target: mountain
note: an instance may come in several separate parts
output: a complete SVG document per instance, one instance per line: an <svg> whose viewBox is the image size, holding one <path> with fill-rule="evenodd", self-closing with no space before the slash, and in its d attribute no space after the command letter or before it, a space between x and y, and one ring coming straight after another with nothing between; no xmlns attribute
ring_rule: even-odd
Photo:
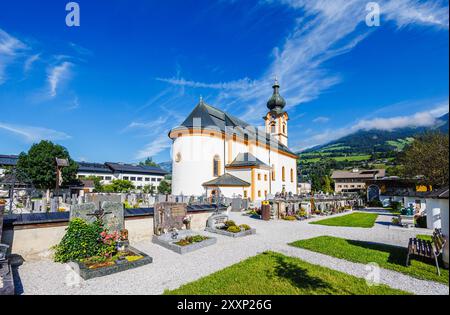
<svg viewBox="0 0 450 315"><path fill-rule="evenodd" d="M310 148L300 153L300 155L307 156L320 154L322 156L336 156L353 155L357 154L362 155L395 151L402 151L406 145L412 142L415 137L426 132L435 131L445 133L449 133L449 115L448 113L437 119L438 123L434 127L406 128L395 129L391 131L379 130L362 130L325 144Z"/></svg>

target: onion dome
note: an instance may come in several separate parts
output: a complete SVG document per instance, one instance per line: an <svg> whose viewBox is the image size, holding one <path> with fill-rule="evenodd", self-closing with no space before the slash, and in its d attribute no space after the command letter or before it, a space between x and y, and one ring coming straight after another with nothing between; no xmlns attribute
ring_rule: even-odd
<svg viewBox="0 0 450 315"><path fill-rule="evenodd" d="M286 102L283 97L279 94L279 90L280 86L277 79L275 79L275 82L273 86L273 94L267 103L267 106L270 111L281 113L286 104Z"/></svg>

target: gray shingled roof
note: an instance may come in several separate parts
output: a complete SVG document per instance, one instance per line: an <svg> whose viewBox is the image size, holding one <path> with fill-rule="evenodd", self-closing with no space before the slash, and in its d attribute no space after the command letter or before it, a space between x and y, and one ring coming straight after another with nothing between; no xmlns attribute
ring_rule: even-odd
<svg viewBox="0 0 450 315"><path fill-rule="evenodd" d="M5 166L14 166L16 165L18 160L18 156L16 155L0 155L0 165Z"/></svg>
<svg viewBox="0 0 450 315"><path fill-rule="evenodd" d="M377 178L375 177L381 178L385 176L385 170L383 169L374 169L372 170L360 170L356 172L350 171L333 171L332 175L332 179L347 179L351 178L358 179L370 179Z"/></svg>
<svg viewBox="0 0 450 315"><path fill-rule="evenodd" d="M227 167L231 167L235 166L239 167L248 166L257 166L261 167L270 168L270 166L269 166L254 156L253 154L249 153L239 153L233 162L225 166Z"/></svg>
<svg viewBox="0 0 450 315"><path fill-rule="evenodd" d="M251 184L239 178L228 173L225 173L219 177L207 182L203 183L203 186L208 187L233 186L242 187L246 186L246 187L251 185Z"/></svg>
<svg viewBox="0 0 450 315"><path fill-rule="evenodd" d="M251 125L219 109L213 107L201 101L199 103L180 126L173 129L174 130L180 129L183 130L187 128L201 128L203 129L207 127L217 129L223 132L229 132L232 131L243 138L246 134L251 139L256 139L264 141L274 147L278 146L279 150L295 155L298 155L293 152L287 147L272 137L271 139L270 134Z"/></svg>
<svg viewBox="0 0 450 315"><path fill-rule="evenodd" d="M161 175L165 175L169 173L165 171L158 167L147 166L118 163L107 162L104 164L111 168L114 172L127 173L144 174Z"/></svg>

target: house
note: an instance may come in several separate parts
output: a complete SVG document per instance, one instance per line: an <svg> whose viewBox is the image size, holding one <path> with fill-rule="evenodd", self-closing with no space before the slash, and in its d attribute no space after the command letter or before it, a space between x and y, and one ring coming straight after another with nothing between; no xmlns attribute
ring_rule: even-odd
<svg viewBox="0 0 450 315"><path fill-rule="evenodd" d="M173 140L172 149L173 154L172 175L172 193L178 195L194 195L199 196L205 193L209 196L220 193L227 197L240 196L254 201L265 199L268 195L283 192L296 194L297 190L297 155L288 148L288 123L289 117L284 108L286 103L279 91L280 87L277 80L273 86L273 93L267 103L268 113L263 117L265 128L257 128L219 109L205 103L202 99L181 125L171 130L168 136Z"/></svg>
<svg viewBox="0 0 450 315"><path fill-rule="evenodd" d="M385 169L378 169L364 170L354 169L350 171L340 171L342 170L333 171L332 178L335 183L335 192L339 193L364 191L367 187L366 182L369 180L385 177Z"/></svg>
<svg viewBox="0 0 450 315"><path fill-rule="evenodd" d="M299 181L298 183L298 187L297 192L299 195L303 195L310 194L312 191L312 187L311 182L307 181Z"/></svg>
<svg viewBox="0 0 450 315"><path fill-rule="evenodd" d="M17 164L18 158L18 156L16 155L0 155L0 176L4 175L7 168L13 167Z"/></svg>
<svg viewBox="0 0 450 315"><path fill-rule="evenodd" d="M77 178L81 180L85 179L91 176L99 177L102 183L103 184L108 184L117 179L126 180L131 181L135 187L139 189L149 185L158 186L163 179L167 172L158 167L137 165L119 163L107 162L103 164L98 163L78 162L79 167L77 174Z"/></svg>

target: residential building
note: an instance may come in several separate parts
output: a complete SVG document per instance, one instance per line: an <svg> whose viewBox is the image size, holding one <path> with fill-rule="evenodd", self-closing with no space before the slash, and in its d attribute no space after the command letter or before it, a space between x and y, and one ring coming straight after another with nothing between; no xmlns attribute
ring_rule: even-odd
<svg viewBox="0 0 450 315"><path fill-rule="evenodd" d="M288 114L284 109L286 102L279 93L279 85L277 80L273 86L273 93L267 104L268 111L264 118L265 128L257 128L221 110L207 104L201 99L199 103L181 125L171 130L169 136L173 141L172 193L179 195L214 195L219 192L226 197L230 197L239 195L252 201L265 199L267 195L283 192L296 194L297 190L297 155L288 148Z"/></svg>
<svg viewBox="0 0 450 315"><path fill-rule="evenodd" d="M367 188L366 181L375 179L385 177L385 169L378 169L364 170L354 169L350 171L344 171L340 170L332 172L332 178L335 183L335 192L339 193L364 191Z"/></svg>
<svg viewBox="0 0 450 315"><path fill-rule="evenodd" d="M312 190L312 187L311 182L307 181L300 181L299 180L298 185L297 193L301 195L310 194Z"/></svg>
<svg viewBox="0 0 450 315"><path fill-rule="evenodd" d="M103 164L97 163L78 162L79 166L77 177L80 179L85 179L91 176L99 177L102 184L108 184L117 179L126 180L132 182L135 187L139 189L149 185L157 187L167 174L167 172L158 167L147 166L108 162Z"/></svg>

